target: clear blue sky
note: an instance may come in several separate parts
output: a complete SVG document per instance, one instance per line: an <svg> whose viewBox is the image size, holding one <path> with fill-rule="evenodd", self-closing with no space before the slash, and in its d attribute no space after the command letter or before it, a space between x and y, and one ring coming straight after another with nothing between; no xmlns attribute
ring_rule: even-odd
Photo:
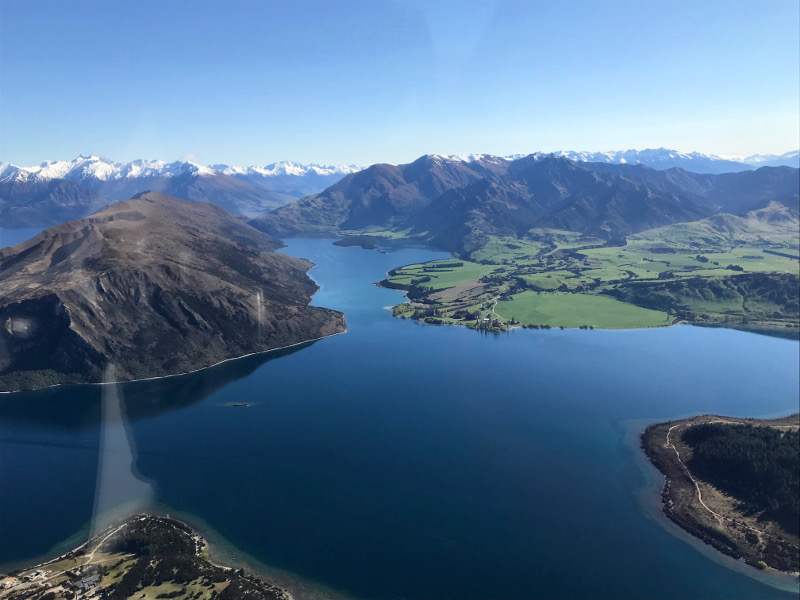
<svg viewBox="0 0 800 600"><path fill-rule="evenodd" d="M800 4L796 0L704 1L424 1L184 1L0 0L0 160L22 165L92 153L121 161L147 157L168 160L190 157L201 163L262 164L282 159L333 164L408 161L424 153L522 153L563 149L590 150L667 147L728 155L782 152L800 147Z"/></svg>

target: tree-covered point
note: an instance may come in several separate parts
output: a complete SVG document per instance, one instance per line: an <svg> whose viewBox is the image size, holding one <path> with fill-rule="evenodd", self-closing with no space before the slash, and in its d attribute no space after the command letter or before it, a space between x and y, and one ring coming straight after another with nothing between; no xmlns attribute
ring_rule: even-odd
<svg viewBox="0 0 800 600"><path fill-rule="evenodd" d="M748 425L737 425L721 423L706 423L687 428L681 439L693 449L693 455L687 465L697 476L738 499L749 509L755 512L764 511L763 518L778 522L786 531L797 534L800 523L800 435L798 431L784 432L776 428Z"/></svg>
<svg viewBox="0 0 800 600"><path fill-rule="evenodd" d="M138 556L160 556L180 554L194 554L195 546L191 531L186 525L179 521L171 519L156 519L151 517L132 521L118 533L104 543L102 548L104 552L131 554Z"/></svg>

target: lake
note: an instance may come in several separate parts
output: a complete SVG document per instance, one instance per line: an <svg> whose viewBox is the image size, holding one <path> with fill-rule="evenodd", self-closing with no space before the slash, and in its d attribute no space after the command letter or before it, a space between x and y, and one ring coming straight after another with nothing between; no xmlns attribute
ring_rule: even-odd
<svg viewBox="0 0 800 600"><path fill-rule="evenodd" d="M211 527L214 534L312 596L334 590L346 597L385 599L676 598L794 598L797 583L753 572L691 540L660 516L656 501L661 481L639 451L637 436L646 423L708 412L736 416L784 415L798 410L798 342L736 331L685 326L635 331L522 330L486 335L463 328L426 325L392 317L387 307L402 300L402 293L373 286L392 267L447 256L431 249L407 247L384 252L338 247L323 239L294 239L285 251L318 264L310 273L321 287L313 304L344 310L350 331L308 345L231 362L191 375L122 385L65 387L0 396L0 563L15 563L62 551L87 536L103 517L140 507L154 507Z"/></svg>

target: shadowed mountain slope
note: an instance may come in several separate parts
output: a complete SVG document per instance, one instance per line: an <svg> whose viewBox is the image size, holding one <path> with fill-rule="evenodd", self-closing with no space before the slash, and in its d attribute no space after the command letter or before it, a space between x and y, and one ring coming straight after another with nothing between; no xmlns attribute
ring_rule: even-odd
<svg viewBox="0 0 800 600"><path fill-rule="evenodd" d="M612 241L621 240L628 235L656 227L702 219L720 212L740 214L777 202L796 212L798 204L798 169L783 167L717 175L699 175L676 168L660 171L641 165L580 163L552 155L533 155L510 161L485 156L469 161L427 155L408 165L376 165L348 177L323 192L298 201L252 220L251 224L268 233L282 235L337 232L350 230L385 229L406 232L456 252L477 247L485 235L524 236L531 228L555 228L588 234Z"/></svg>
<svg viewBox="0 0 800 600"><path fill-rule="evenodd" d="M391 228L400 226L446 191L464 186L505 172L510 161L488 156L476 161L461 161L426 155L407 165L377 164L357 173L352 174L318 194L307 197L250 221L255 227L275 235L299 233L316 233L371 227Z"/></svg>
<svg viewBox="0 0 800 600"><path fill-rule="evenodd" d="M77 184L63 180L50 180L48 181L10 181L0 182L0 228L36 227L53 225L90 214L111 203L111 198L84 188Z"/></svg>

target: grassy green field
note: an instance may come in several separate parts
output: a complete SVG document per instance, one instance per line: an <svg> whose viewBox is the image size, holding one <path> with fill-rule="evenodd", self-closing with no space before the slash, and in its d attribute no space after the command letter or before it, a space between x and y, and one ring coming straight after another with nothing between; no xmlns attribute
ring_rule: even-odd
<svg viewBox="0 0 800 600"><path fill-rule="evenodd" d="M436 290L444 289L457 286L469 281L477 279L489 273L496 267L458 259L444 259L422 264L414 264L395 269L395 275L389 278L390 282L402 285L410 285L415 278L430 277L430 281L419 284ZM450 268L434 268L440 265L454 264L460 262L464 265Z"/></svg>
<svg viewBox="0 0 800 600"><path fill-rule="evenodd" d="M655 327L669 325L673 320L667 313L643 308L604 296L555 292L538 294L532 290L513 295L513 301L498 301L495 311L507 319L513 319L523 324L548 325L555 327L575 328L584 325L609 329L621 329Z"/></svg>
<svg viewBox="0 0 800 600"><path fill-rule="evenodd" d="M544 243L563 250L568 250L595 245L600 246L604 246L605 242L598 238L575 232L563 230L553 229L536 228L531 230L526 234L526 239L539 240L539 243Z"/></svg>
<svg viewBox="0 0 800 600"><path fill-rule="evenodd" d="M471 253L470 257L473 261L480 262L486 261L491 264L505 264L532 261L548 246L542 242L503 237L491 236L485 245Z"/></svg>

